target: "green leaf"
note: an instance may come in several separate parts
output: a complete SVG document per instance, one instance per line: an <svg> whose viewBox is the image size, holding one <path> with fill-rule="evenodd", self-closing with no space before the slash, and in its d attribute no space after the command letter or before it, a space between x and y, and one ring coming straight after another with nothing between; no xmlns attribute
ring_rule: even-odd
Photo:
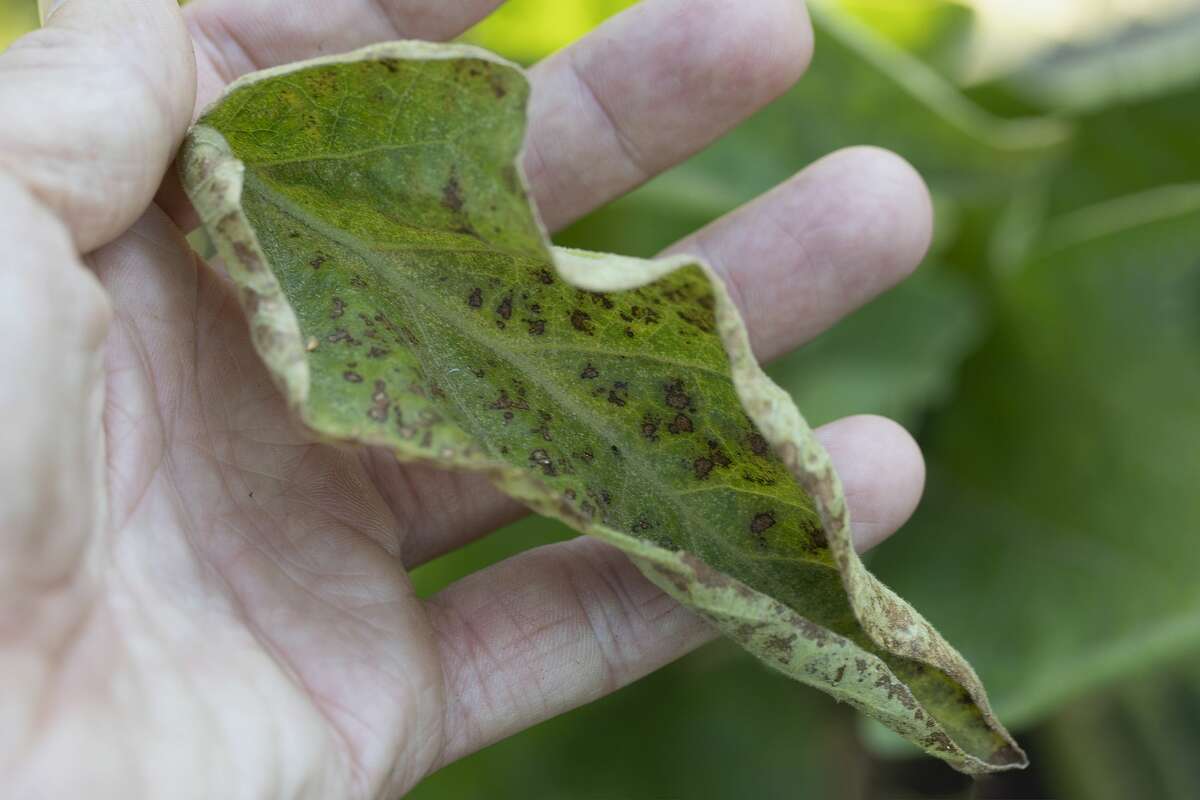
<svg viewBox="0 0 1200 800"><path fill-rule="evenodd" d="M1125 683L1114 690L1092 693L1072 703L1052 719L1038 739L1049 756L1049 785L1056 797L1076 797L1091 800L1118 800L1138 796L1186 799L1200 796L1200 765L1194 755L1200 750L1200 661L1192 660Z"/></svg>
<svg viewBox="0 0 1200 800"><path fill-rule="evenodd" d="M1115 106L1119 107L1161 97L1181 89L1194 86L1200 78L1200 12L1191 9L1149 21L1141 20L1089 41L1070 41L1039 55L999 81L1023 101L1045 110L1078 114Z"/></svg>
<svg viewBox="0 0 1200 800"><path fill-rule="evenodd" d="M956 402L925 437L931 476L926 501L900 542L883 544L871 562L887 582L931 611L940 628L967 647L1005 717L1017 724L1033 723L1078 693L1200 646L1200 582L1195 581L1195 532L1200 524L1200 495L1193 486L1200 469L1200 280L1200 186L1161 189L1080 212L1051 225L1037 255L1001 288L998 328L982 351L967 363Z"/></svg>
<svg viewBox="0 0 1200 800"><path fill-rule="evenodd" d="M261 73L235 83L190 133L182 157L184 184L241 293L255 344L301 422L326 440L387 447L400 459L481 472L531 508L623 549L652 581L701 613L772 667L856 706L965 772L984 772L1024 765L1024 756L991 714L983 689L967 664L917 613L867 573L853 548L845 502L831 463L786 393L770 382L753 358L744 325L712 269L687 257L653 262L551 248L527 195L519 163L529 86L522 71L484 51L462 46L398 43Z"/></svg>
<svg viewBox="0 0 1200 800"><path fill-rule="evenodd" d="M732 139L700 155L697 161L711 175L754 193L770 187L813 160L845 146L871 144L894 150L914 164L935 190L965 202L994 201L1010 192L1015 182L1040 174L1048 158L1057 154L1070 137L1070 126L1047 118L1008 120L996 117L966 98L956 87L918 59L886 41L849 16L818 5L810 8L817 42L813 62L803 79L787 94L739 128Z"/></svg>
<svg viewBox="0 0 1200 800"><path fill-rule="evenodd" d="M609 17L635 4L636 0L575 0L565 3L554 0L508 0L466 34L463 40L486 47L522 63L534 63L585 35Z"/></svg>
<svg viewBox="0 0 1200 800"><path fill-rule="evenodd" d="M910 0L904 3L896 3L891 0L816 0L817 3L826 3L855 19L889 42L917 56L923 61L944 73L959 73L961 69L975 18L974 10L961 0Z"/></svg>
<svg viewBox="0 0 1200 800"><path fill-rule="evenodd" d="M1077 123L1078 135L1062 168L1055 176L1049 199L1049 212L1057 216L1106 201L1168 185L1200 181L1200 151L1196 146L1195 131L1200 124L1200 80L1173 94L1106 107L1081 116ZM1137 152L1137 158L1130 158L1130 152Z"/></svg>

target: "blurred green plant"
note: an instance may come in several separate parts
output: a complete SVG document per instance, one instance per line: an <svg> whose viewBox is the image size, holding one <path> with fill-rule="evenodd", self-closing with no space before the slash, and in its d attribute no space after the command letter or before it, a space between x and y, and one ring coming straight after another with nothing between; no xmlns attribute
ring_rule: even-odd
<svg viewBox="0 0 1200 800"><path fill-rule="evenodd" d="M4 50L14 40L37 25L37 9L35 0L1 0L0 5L0 51Z"/></svg>

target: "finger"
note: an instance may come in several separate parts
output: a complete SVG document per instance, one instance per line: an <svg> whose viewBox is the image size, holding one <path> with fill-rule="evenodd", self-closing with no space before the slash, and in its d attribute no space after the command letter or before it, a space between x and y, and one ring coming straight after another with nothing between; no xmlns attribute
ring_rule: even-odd
<svg viewBox="0 0 1200 800"><path fill-rule="evenodd" d="M0 273L0 409L4 415L0 433L0 625L0 642L15 633L32 631L51 636L53 627L74 624L56 613L46 628L30 618L31 608L51 590L69 598L92 535L102 524L103 460L101 456L100 412L103 400L100 345L106 333L111 310L94 276L79 261L65 226L21 186L0 171L0 239L7 249Z"/></svg>
<svg viewBox="0 0 1200 800"><path fill-rule="evenodd" d="M714 635L710 627L648 582L622 553L592 539L578 539L524 553L459 581L432 598L428 606L442 655L449 703L443 763L448 763L537 723L608 694L683 655ZM873 417L854 417L826 426L820 433L846 483L852 518L866 521L866 526L854 525L856 544L873 543L896 529L915 508L923 483L924 470L920 455L910 436L893 423Z"/></svg>
<svg viewBox="0 0 1200 800"><path fill-rule="evenodd" d="M817 429L817 437L828 452L840 477L851 514L855 547L860 552L873 548L898 530L913 514L924 491L925 479L925 463L919 447L908 431L894 421L874 415L858 415L840 420Z"/></svg>
<svg viewBox="0 0 1200 800"><path fill-rule="evenodd" d="M536 202L549 229L557 230L697 152L793 85L806 69L812 53L812 33L803 3L793 0L655 0L637 6L610 20L584 39L535 67L525 165Z"/></svg>
<svg viewBox="0 0 1200 800"><path fill-rule="evenodd" d="M455 0L451 2L423 0L343 0L331 3L326 0L270 0L248 3L243 0L199 0L185 10L186 19L197 45L197 56L201 66L202 103L207 104L225 84L246 73L271 66L350 50L374 42L396 39L446 40L457 36L499 6L504 0Z"/></svg>
<svg viewBox="0 0 1200 800"><path fill-rule="evenodd" d="M922 262L931 240L933 220L931 199L923 180L909 164L892 152L872 147L855 147L837 152L809 166L795 178L672 247L668 252L693 254L706 259L723 278L748 324L753 350L766 362L785 354L907 277Z"/></svg>
<svg viewBox="0 0 1200 800"><path fill-rule="evenodd" d="M694 154L790 87L806 69L812 51L812 34L803 4L797 0L647 0L608 21L584 39L534 68L525 164L534 197L548 227L554 231ZM315 54L321 48L335 51L388 36L373 3L306 5L300 13L279 14L273 2L255 6L230 0L205 0L189 10L189 21L197 42L201 71L201 103L215 97L225 82L249 70ZM495 2L454 3L460 22L489 9ZM191 221L177 192L163 200L183 228ZM391 2L395 19L414 17L412 5ZM429 31L448 31L448 12L437 12ZM319 24L320 40L304 27Z"/></svg>
<svg viewBox="0 0 1200 800"><path fill-rule="evenodd" d="M748 326L755 350L765 362L787 353L910 274L924 257L932 227L931 203L923 181L908 164L894 154L873 148L854 148L836 153L808 167L792 180L670 249L706 258L726 280ZM371 456L382 490L410 534L403 555L411 567L461 546L527 512L476 476L448 476L433 468L402 467L391 461Z"/></svg>
<svg viewBox="0 0 1200 800"><path fill-rule="evenodd" d="M147 208L188 125L193 105L194 67L190 42L175 0L68 0L52 13L45 27L16 41L0 58L0 171L12 176L65 222L78 249L85 252L105 243L129 226Z"/></svg>

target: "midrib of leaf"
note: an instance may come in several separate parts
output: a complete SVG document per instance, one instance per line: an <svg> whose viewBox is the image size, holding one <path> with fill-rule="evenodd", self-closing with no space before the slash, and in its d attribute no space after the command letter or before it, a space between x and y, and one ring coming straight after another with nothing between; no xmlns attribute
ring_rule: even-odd
<svg viewBox="0 0 1200 800"><path fill-rule="evenodd" d="M254 161L254 166L259 167L284 166L294 164L324 161L333 161L369 155L381 152L399 152L433 146L444 146L449 142L438 140L403 143L392 143L350 151L332 152L324 154L317 154L275 159Z"/></svg>
<svg viewBox="0 0 1200 800"><path fill-rule="evenodd" d="M372 267L382 279L399 284L403 291L394 293L404 304L417 299L443 324L508 362L518 373L545 391L557 404L609 445L624 445L623 441L572 398L570 392L542 378L540 372L519 349L482 337L479 332L463 325L458 316L446 307L445 303L418 284L406 279L403 273L358 238L348 235L302 208L250 170L245 175L246 189L254 191L283 213L320 235L356 254ZM697 514L683 501L683 497L694 492L677 492L669 487L657 493L671 504L681 519L698 531L705 531L704 539L736 557L761 562L782 561L815 565L830 573L836 573L836 568L826 562L794 553L785 555L751 554L736 550L727 537L711 532L703 517ZM460 425L468 421L475 424L463 426L492 459L506 461L494 452L477 417L452 393L448 393L460 415ZM636 467L637 477L651 486L662 487L663 483L639 450L633 449L627 463ZM808 510L804 504L725 484L706 487L707 492L722 489L753 496L764 496L789 507ZM531 258L488 248L464 248L464 252L499 252L515 260ZM411 345L425 354L427 362L440 363L440 356L424 345ZM666 359L647 358L641 353L615 353L629 358L662 362ZM420 314L411 314L414 324L425 328ZM725 373L702 367L707 372L725 378ZM400 252L420 251L425 248L406 249L395 247ZM598 352L587 348L576 348L581 352ZM422 343L431 340L426 331ZM692 366L668 362L688 369ZM247 166L258 166L258 162L249 162ZM454 252L448 248L439 252Z"/></svg>

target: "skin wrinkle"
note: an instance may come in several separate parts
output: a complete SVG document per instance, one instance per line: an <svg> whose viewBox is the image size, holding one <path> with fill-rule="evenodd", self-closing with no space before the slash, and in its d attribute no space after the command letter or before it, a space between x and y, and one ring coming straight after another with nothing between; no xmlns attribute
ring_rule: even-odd
<svg viewBox="0 0 1200 800"><path fill-rule="evenodd" d="M605 130L610 132L624 161L632 171L630 176L631 184L641 184L654 172L647 165L645 158L639 151L631 137L626 134L617 118L587 77L587 73L581 70L578 64L578 55L570 55L579 51L568 51L568 55L564 58L569 73L581 96L598 111L603 120Z"/></svg>
<svg viewBox="0 0 1200 800"><path fill-rule="evenodd" d="M279 647L273 636L258 623L253 615L244 616L249 629L255 637L272 654L272 659L284 672L296 687L314 699L319 697L291 663L283 648ZM348 764L353 775L365 776L366 770L355 756L356 749L350 745L351 740L333 714L320 703L315 703L314 708L327 722L343 746L337 749L337 754ZM288 563L267 550L263 543L255 542L253 537L240 536L249 551L256 550L277 566ZM326 601L301 581L295 579L285 569L281 573L298 589L323 606ZM231 584L231 590L236 595L241 594ZM230 567L240 559L235 558Z"/></svg>
<svg viewBox="0 0 1200 800"><path fill-rule="evenodd" d="M597 696L608 695L624 683L620 664L628 662L622 651L622 637L615 631L632 630L636 639L637 632L633 625L634 617L630 612L631 602L623 587L610 574L610 566L587 557L579 562L580 570L564 563L564 569L574 596L578 598L578 613L586 621L591 636L598 646L601 676L597 685ZM602 591L590 591L589 578L602 584ZM615 603L604 601L614 599Z"/></svg>

